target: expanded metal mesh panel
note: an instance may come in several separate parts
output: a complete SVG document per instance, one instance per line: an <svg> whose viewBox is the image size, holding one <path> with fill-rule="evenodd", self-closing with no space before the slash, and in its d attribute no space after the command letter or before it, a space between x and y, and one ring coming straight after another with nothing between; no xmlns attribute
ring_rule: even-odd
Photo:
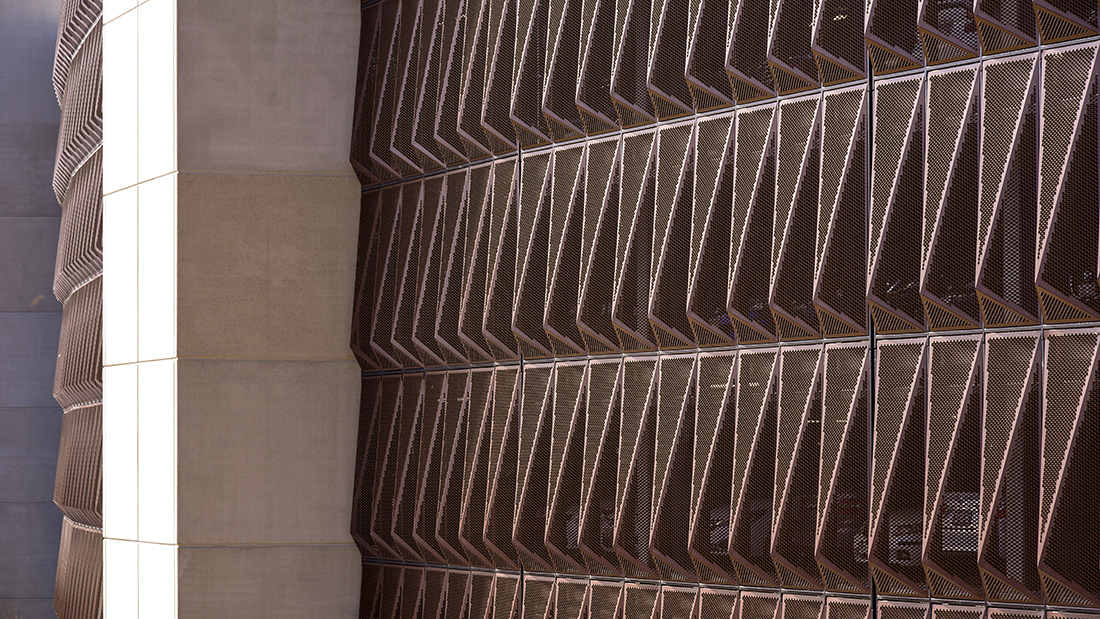
<svg viewBox="0 0 1100 619"><path fill-rule="evenodd" d="M447 434L454 435L453 427L448 429L447 409L449 380L446 372L432 372L425 375L422 411L423 419L420 436L416 507L414 516L412 536L423 559L433 563L443 563L447 560L435 534L442 498L441 494L444 446L450 447ZM456 384L456 388L461 388L460 384Z"/></svg>
<svg viewBox="0 0 1100 619"><path fill-rule="evenodd" d="M588 603L590 614L590 619L614 619L622 616L624 600L624 585L620 582L607 582L591 580L588 591Z"/></svg>
<svg viewBox="0 0 1100 619"><path fill-rule="evenodd" d="M660 598L660 616L670 618L675 617L690 618L695 616L698 602L698 589L694 587L688 587L664 585L661 589Z"/></svg>
<svg viewBox="0 0 1100 619"><path fill-rule="evenodd" d="M374 311L377 306L379 259L379 249L381 238L381 191L371 191L362 193L355 284L353 302L353 315L350 346L359 364L365 371L380 368L371 341Z"/></svg>
<svg viewBox="0 0 1100 619"><path fill-rule="evenodd" d="M486 614L486 619L520 619L522 611L522 584L519 575L507 574L498 572L493 577L492 609L490 614Z"/></svg>
<svg viewBox="0 0 1100 619"><path fill-rule="evenodd" d="M576 320L590 354L618 350L619 344L612 317L616 286L621 268L620 240L625 244L626 240L619 237L620 221L624 216L620 211L620 184L621 162L620 141L617 137L589 142L586 148L584 227L581 256L581 288Z"/></svg>
<svg viewBox="0 0 1100 619"><path fill-rule="evenodd" d="M378 488L379 470L376 465L380 462L380 451L385 449L383 434L389 428L383 428L382 403L383 390L396 389L399 383L376 377L363 379L361 392L356 461L352 507L351 534L362 554L366 556L376 556L380 553L371 535L371 527L375 495ZM386 401L390 401L394 395L387 394Z"/></svg>
<svg viewBox="0 0 1100 619"><path fill-rule="evenodd" d="M919 0L867 0L865 36L867 48L875 75L882 75L922 67L924 63L924 55L917 25L919 13Z"/></svg>
<svg viewBox="0 0 1100 619"><path fill-rule="evenodd" d="M687 302L687 316L694 334L695 342L701 347L732 344L736 339L726 304L730 280L732 194L735 175L733 141L736 116L730 114L698 121L695 138L695 159L692 222L691 268Z"/></svg>
<svg viewBox="0 0 1100 619"><path fill-rule="evenodd" d="M699 589L698 619L733 619L738 616L739 591L730 589L712 589L704 586Z"/></svg>
<svg viewBox="0 0 1100 619"><path fill-rule="evenodd" d="M698 580L689 550L693 505L692 481L694 470L694 451L697 386L698 375L694 355L663 356L659 363L659 383L656 428L656 441L653 497L654 511L650 549L663 580L692 581Z"/></svg>
<svg viewBox="0 0 1100 619"><path fill-rule="evenodd" d="M858 80L866 77L866 51L864 39L864 7L858 4L854 5L844 0L821 0L815 4L816 9L811 37L811 49L817 64L819 81L824 85L829 85Z"/></svg>
<svg viewBox="0 0 1100 619"><path fill-rule="evenodd" d="M628 583L623 587L622 610L617 616L644 619L660 619L660 589L657 585L649 584L638 584Z"/></svg>
<svg viewBox="0 0 1100 619"><path fill-rule="evenodd" d="M819 339L821 330L813 302L814 274L810 267L816 263L814 251L817 228L821 156L820 122L822 107L818 96L783 101L779 107L776 181L769 295L769 304L780 339L787 340ZM789 3L797 0L784 0Z"/></svg>
<svg viewBox="0 0 1100 619"><path fill-rule="evenodd" d="M656 30L646 81L655 114L661 121L690 114L694 108L692 93L685 79L690 27L689 3L673 0L652 0L652 25Z"/></svg>
<svg viewBox="0 0 1100 619"><path fill-rule="evenodd" d="M978 560L987 599L991 601L1037 603L1042 601L1037 566L1038 513L1040 485L1040 362L1039 333L1025 333L986 335L984 364L981 503L981 530L978 549Z"/></svg>
<svg viewBox="0 0 1100 619"><path fill-rule="evenodd" d="M588 396L587 384L588 372L587 363L583 362L560 362L556 364L553 383L552 438L548 441L550 448L545 538L555 571L565 573L587 573L586 563L579 546L579 536L582 517L582 503L588 483L585 466ZM593 436L591 440L596 442L599 436ZM598 433L603 427L592 430Z"/></svg>
<svg viewBox="0 0 1100 619"><path fill-rule="evenodd" d="M553 597L555 586L555 577L524 576L522 592L522 619L542 619L554 617L554 602Z"/></svg>
<svg viewBox="0 0 1100 619"><path fill-rule="evenodd" d="M979 605L961 605L933 604L931 612L932 614L932 619L985 619L986 615L986 607Z"/></svg>
<svg viewBox="0 0 1100 619"><path fill-rule="evenodd" d="M735 352L701 353L698 359L695 422L695 435L694 470L692 483L693 519L688 545L700 582L727 584L736 582L736 571L729 557L729 531L732 500L731 496L736 417L736 368L737 356ZM729 612L722 618L729 619Z"/></svg>
<svg viewBox="0 0 1100 619"><path fill-rule="evenodd" d="M513 86L516 82L516 59L517 7L515 2L507 0L487 0L489 10L488 17L487 59L485 97L481 113L481 123L493 154L499 155L515 150L517 145L517 136L510 117L510 104Z"/></svg>
<svg viewBox="0 0 1100 619"><path fill-rule="evenodd" d="M481 114L485 99L486 77L488 62L490 29L494 26L490 22L490 0L467 0L464 6L465 36L463 41L462 64L463 81L461 94L458 99L458 111L456 119L457 132L463 143L467 158L472 161L488 156L492 151L481 124Z"/></svg>
<svg viewBox="0 0 1100 619"><path fill-rule="evenodd" d="M782 608L779 595L746 591L742 593L740 601L736 609L735 619L782 619Z"/></svg>
<svg viewBox="0 0 1100 619"><path fill-rule="evenodd" d="M486 509L490 476L490 445L492 439L494 404L494 371L486 369L472 372L469 401L470 417L467 433L465 476L461 478L463 482L463 502L457 531L459 540L471 565L483 567L493 565L483 538L486 520Z"/></svg>
<svg viewBox="0 0 1100 619"><path fill-rule="evenodd" d="M1036 266L1036 281L1045 323L1075 322L1100 319L1100 290L1097 286L1097 236L1100 231L1100 211L1094 206L1100 202L1100 159L1096 154L1100 145L1097 126L1100 107L1098 100L1098 44L1087 45L1048 51L1043 54L1041 156L1039 177L1038 252Z"/></svg>
<svg viewBox="0 0 1100 619"><path fill-rule="evenodd" d="M926 484L924 496L924 521L923 560L928 588L933 597L944 598L980 599L984 597L977 562L980 517L979 512L981 457L982 357L980 336L933 338L930 342L927 402Z"/></svg>
<svg viewBox="0 0 1100 619"><path fill-rule="evenodd" d="M585 341L578 325L578 306L582 281L582 257L586 216L584 192L586 160L583 146L579 145L555 150L550 190L549 250L546 309L543 324L555 357L562 357L585 354Z"/></svg>
<svg viewBox="0 0 1100 619"><path fill-rule="evenodd" d="M816 268L814 278L814 302L822 335L826 337L858 335L867 333L865 300L866 228L867 205L866 196L866 122L867 94L864 88L858 87L825 93L822 107L820 193L818 200Z"/></svg>
<svg viewBox="0 0 1100 619"><path fill-rule="evenodd" d="M818 0L783 0L774 2L774 13L767 44L767 58L772 71L777 94L790 94L818 87L820 83L818 66L811 48L813 23L817 17Z"/></svg>
<svg viewBox="0 0 1100 619"><path fill-rule="evenodd" d="M525 365L522 382L521 425L519 436L519 484L513 543L524 569L549 572L553 571L553 562L544 541L547 535L546 523L551 480L550 475L551 451L553 447L556 393L554 389L555 368L553 363Z"/></svg>
<svg viewBox="0 0 1100 619"><path fill-rule="evenodd" d="M377 616L378 608L380 601L380 591L383 569L380 564L372 563L363 563L359 604L359 617L372 619Z"/></svg>
<svg viewBox="0 0 1100 619"><path fill-rule="evenodd" d="M1048 44L1096 35L1099 31L1097 16L1097 9L1088 3L1080 3L1064 0L1033 0L1036 20L1043 44Z"/></svg>
<svg viewBox="0 0 1100 619"><path fill-rule="evenodd" d="M725 53L730 34L732 13L731 3L713 0L694 0L689 4L688 37L688 46L686 64L686 80L694 101L695 109L700 112L733 105L734 97L728 75L725 70Z"/></svg>
<svg viewBox="0 0 1100 619"><path fill-rule="evenodd" d="M624 576L655 578L661 577L650 552L654 498L653 491L657 422L658 386L657 359L650 357L626 358L623 364L621 395L617 492L618 498L613 531L613 546Z"/></svg>
<svg viewBox="0 0 1100 619"><path fill-rule="evenodd" d="M102 327L103 299L102 295L103 279L99 276L74 291L63 307L53 392L54 399L65 409L78 405L101 402L103 397L102 360L103 334Z"/></svg>
<svg viewBox="0 0 1100 619"><path fill-rule="evenodd" d="M629 134L623 141L619 205L615 295L611 310L613 322L621 348L625 353L656 349L656 339L652 333L648 313L652 281L653 264L656 179L656 159L657 143L655 130ZM590 262L590 269L602 266Z"/></svg>
<svg viewBox="0 0 1100 619"><path fill-rule="evenodd" d="M589 615L587 601L587 582L582 579L575 579L558 577L553 596L554 619L588 619Z"/></svg>
<svg viewBox="0 0 1100 619"><path fill-rule="evenodd" d="M732 31L726 61L726 66L738 106L774 96L776 92L770 67L767 61L768 39L774 5L767 0L738 0L731 5L732 17Z"/></svg>
<svg viewBox="0 0 1100 619"><path fill-rule="evenodd" d="M922 219L922 186L924 174L924 80L920 76L878 82L875 87L872 176L870 203L870 226L867 297L877 332L884 334L924 330L924 314L919 293Z"/></svg>
<svg viewBox="0 0 1100 619"><path fill-rule="evenodd" d="M422 172L419 152L414 146L417 97L417 90L421 82L420 50L423 34L424 4L418 0L399 0L401 4L400 15L400 35L398 53L398 78L395 84L397 89L394 112L393 128L390 138L390 150L395 163L406 176Z"/></svg>
<svg viewBox="0 0 1100 619"><path fill-rule="evenodd" d="M445 407L444 435L442 445L442 453L439 507L434 532L438 547L449 564L469 564L461 541L460 528L463 501L470 470L466 453L471 422L471 413L476 402L475 397L483 397L481 391L473 392L474 376L488 377L488 369L473 372L465 371L448 371ZM477 384L488 383L483 378Z"/></svg>
<svg viewBox="0 0 1100 619"><path fill-rule="evenodd" d="M424 418L427 404L425 375L420 373L403 375L402 380L400 405L395 422L398 443L390 443L390 449L396 449L396 481L395 500L391 506L387 502L379 505L380 509L393 509L392 528L389 533L393 542L392 546L404 559L412 561L422 560L417 543L414 537L417 493L419 486L421 458L421 438L425 430Z"/></svg>
<svg viewBox="0 0 1100 619"><path fill-rule="evenodd" d="M418 270L421 277L413 317L412 341L425 366L445 365L444 353L435 336L443 278L444 250L450 248L445 241L447 229L446 214L446 177L436 176L425 180L423 184L423 215L420 233Z"/></svg>
<svg viewBox="0 0 1100 619"><path fill-rule="evenodd" d="M484 542L491 555L494 565L501 568L518 569L520 565L519 556L513 542L513 534L516 517L520 446L519 436L521 431L522 416L519 368L499 366L494 369L494 380L491 410L488 414L491 418L491 431L487 434L483 433L483 439L488 439L489 457L487 477L487 501L483 531Z"/></svg>
<svg viewBox="0 0 1100 619"><path fill-rule="evenodd" d="M869 619L872 615L872 605L870 599L860 599L837 597L830 597L826 600L824 614L825 619Z"/></svg>
<svg viewBox="0 0 1100 619"><path fill-rule="evenodd" d="M815 559L815 542L822 433L822 417L824 356L822 346L784 348L780 356L778 390L778 405L775 463L775 487L772 506L773 522L771 552L780 581L785 588L806 589L820 589L822 584ZM818 611L811 613L804 609L797 614L805 619L816 619L822 602L817 600Z"/></svg>
<svg viewBox="0 0 1100 619"><path fill-rule="evenodd" d="M1040 508L1039 568L1047 603L1059 605L1095 607L1100 605L1100 536L1085 524L1097 496L1097 452L1100 445L1100 389L1097 385L1096 372L1100 342L1100 333L1095 330L1046 332L1045 396L1043 402L1042 485Z"/></svg>
<svg viewBox="0 0 1100 619"><path fill-rule="evenodd" d="M615 52L613 69L609 76L610 95L617 113L620 125L625 128L651 123L657 119L649 92L646 88L648 70L657 24L653 14L654 8L661 6L661 0L614 0L617 6L615 17ZM597 44L595 37L590 37L590 44ZM607 41L599 41L599 45L606 45Z"/></svg>
<svg viewBox="0 0 1100 619"><path fill-rule="evenodd" d="M102 403L73 408L63 415L59 452L53 500L66 518L80 524L96 528L102 528L103 516L102 467Z"/></svg>
<svg viewBox="0 0 1100 619"><path fill-rule="evenodd" d="M580 50L582 54L576 91L576 103L584 124L586 133L591 135L617 129L619 125L618 115L610 93L610 86L615 65L615 54L620 30L616 30L617 3L609 0L583 0Z"/></svg>
<svg viewBox="0 0 1100 619"><path fill-rule="evenodd" d="M612 575L620 573L620 566L614 551L614 531L619 492L620 449L622 422L622 365L620 360L591 361L585 381L585 389L587 394L586 431L584 451L584 473L582 477L582 509L579 534L579 546L589 572L593 574Z"/></svg>
<svg viewBox="0 0 1100 619"><path fill-rule="evenodd" d="M1025 0L976 0L973 11L983 53L987 55L1035 46L1039 40L1035 16L1031 3Z"/></svg>
<svg viewBox="0 0 1100 619"><path fill-rule="evenodd" d="M926 340L918 339L882 342L878 344L872 473L872 496L869 541L869 559L876 586L883 594L926 597L925 577L921 562L922 530L922 501L925 472L927 361Z"/></svg>
<svg viewBox="0 0 1100 619"><path fill-rule="evenodd" d="M471 20L468 15L469 3L465 0L440 0L442 7L442 38L439 59L439 94L432 131L434 139L441 149L440 154L448 165L460 164L467 159L465 144L458 130L465 73L464 52L469 30L477 19Z"/></svg>
<svg viewBox="0 0 1100 619"><path fill-rule="evenodd" d="M385 70L383 52L381 45L382 7L380 2L365 8L362 12L356 89L351 136L351 146L350 161L361 183L366 184L390 178L388 170L380 166L376 167L371 156L371 148L378 101L378 93Z"/></svg>
<svg viewBox="0 0 1100 619"><path fill-rule="evenodd" d="M57 99L61 101L68 84L73 59L85 39L97 24L102 14L102 0L67 0L61 4L57 40L52 77L53 86Z"/></svg>
<svg viewBox="0 0 1100 619"><path fill-rule="evenodd" d="M103 78L102 64L103 44L101 23L97 21L88 31L86 36L72 55L63 87L58 93L61 112L53 179L53 188L58 201L63 204L75 173L85 160L103 143L103 121L102 100ZM59 49L57 58L63 58L64 52Z"/></svg>
<svg viewBox="0 0 1100 619"><path fill-rule="evenodd" d="M461 364L467 360L465 348L459 333L467 252L467 226L470 210L468 202L469 176L465 169L446 174L440 207L441 232L437 240L439 244L438 260L439 276L438 299L434 300L436 308L433 337L444 362L448 364Z"/></svg>
<svg viewBox="0 0 1100 619"><path fill-rule="evenodd" d="M975 58L981 54L979 39L971 2L956 2L949 0L921 0L918 7L918 25L928 65L932 65Z"/></svg>
<svg viewBox="0 0 1100 619"><path fill-rule="evenodd" d="M96 619L103 616L103 543L101 530L84 526L65 518L62 522L56 581L54 595L54 609L58 617L69 619Z"/></svg>
<svg viewBox="0 0 1100 619"><path fill-rule="evenodd" d="M384 367L400 367L401 363L393 347L391 337L394 325L399 268L402 192L401 185L391 185L381 191L379 208L377 265L374 271L375 282L374 310L371 314L370 327L370 345L378 363Z"/></svg>
<svg viewBox="0 0 1100 619"><path fill-rule="evenodd" d="M465 204L468 210L464 239L465 245L462 298L458 327L458 335L465 347L466 357L472 362L484 361L492 358L482 330L485 313L485 303L489 266L490 230L492 222L492 194L493 170L490 164L470 168L468 191Z"/></svg>
<svg viewBox="0 0 1100 619"><path fill-rule="evenodd" d="M494 579L492 573L481 573L475 572L471 574L468 598L469 603L467 616L473 619L481 618L486 619L495 619L493 599L493 591Z"/></svg>
<svg viewBox="0 0 1100 619"><path fill-rule="evenodd" d="M422 618L427 619L446 619L446 587L448 574L447 570L436 568L427 568L424 573L421 596L422 602Z"/></svg>
<svg viewBox="0 0 1100 619"><path fill-rule="evenodd" d="M743 344L776 340L774 323L768 304L771 242L774 214L776 109L773 104L739 111L737 115L736 145L732 213L732 245L731 284L727 304L739 342Z"/></svg>
<svg viewBox="0 0 1100 619"><path fill-rule="evenodd" d="M516 277L518 214L518 162L515 158L494 161L491 199L486 208L489 212L488 243L486 261L488 276L486 285L485 310L482 326L483 334L495 359L499 361L516 358L518 354L514 335L511 329L511 318L515 300Z"/></svg>
<svg viewBox="0 0 1100 619"><path fill-rule="evenodd" d="M1036 224L1037 176L1039 146L1038 81L1039 63L1036 55L985 62L982 70L981 149L976 289L986 327L1026 325L1039 323L1039 308L1034 283L1034 233Z"/></svg>
<svg viewBox="0 0 1100 619"><path fill-rule="evenodd" d="M928 327L932 331L980 327L978 303L974 288L975 277L970 267L977 237L979 170L978 65L970 65L965 67L934 72L928 75L927 131L926 154L927 167L924 185L924 216L922 236L922 264L920 289Z"/></svg>
<svg viewBox="0 0 1100 619"><path fill-rule="evenodd" d="M516 262L516 297L511 317L515 340L525 360L550 357L555 354L544 326L544 317L546 312L547 286L552 200L551 180L553 161L550 150L523 157L520 184L520 198L518 202L518 233L519 251Z"/></svg>
<svg viewBox="0 0 1100 619"><path fill-rule="evenodd" d="M370 126L371 131L369 153L374 174L381 179L399 178L414 172L390 151L391 140L396 126L395 117L398 97L401 93L402 61L401 52L404 42L411 38L412 24L403 19L402 2L408 7L413 0L388 0L381 4L375 80L376 84L373 109L374 119Z"/></svg>
<svg viewBox="0 0 1100 619"><path fill-rule="evenodd" d="M779 587L770 551L772 534L778 397L778 349L766 348L742 351L739 356L737 369L736 420L732 494L733 498L729 550L741 585Z"/></svg>
<svg viewBox="0 0 1100 619"><path fill-rule="evenodd" d="M830 344L825 347L823 375L824 379L821 419L821 460L819 472L816 556L822 578L828 591L870 593L867 543L869 492L868 476L870 355L867 343L851 344Z"/></svg>
<svg viewBox="0 0 1100 619"><path fill-rule="evenodd" d="M544 81L547 64L549 26L548 21L551 0L521 0L516 11L518 40L515 45L515 62L516 78L513 88L510 114L520 146L526 148L550 142L551 138L542 110Z"/></svg>
<svg viewBox="0 0 1100 619"><path fill-rule="evenodd" d="M434 131L440 96L441 74L447 38L452 35L457 20L455 15L446 13L446 0L424 0L421 4L421 28L417 53L417 74L419 78L415 108L413 113L410 143L417 152L422 168L425 172L435 171L452 163L459 163L446 156L444 147L435 140Z"/></svg>
<svg viewBox="0 0 1100 619"><path fill-rule="evenodd" d="M55 296L62 304L66 303L73 290L102 272L103 268L102 181L102 150L96 150L74 173L68 185L63 202L55 268L53 290Z"/></svg>
<svg viewBox="0 0 1100 619"><path fill-rule="evenodd" d="M417 294L420 281L420 258L422 242L429 239L423 239L421 233L424 226L424 182L414 181L401 185L400 210L398 218L397 234L394 239L398 256L395 264L397 273L393 330L391 336L391 345L396 354L396 359L402 367L414 367L423 365L414 342L414 323L417 312Z"/></svg>
<svg viewBox="0 0 1100 619"><path fill-rule="evenodd" d="M784 594L782 598L782 607L779 612L782 619L826 619L825 600L823 596L813 596Z"/></svg>
<svg viewBox="0 0 1100 619"><path fill-rule="evenodd" d="M576 100L582 49L581 45L582 33L583 0L547 0L549 4L547 23L548 28L545 67L545 86L541 93L541 110L551 137L555 141L584 136L585 128Z"/></svg>
<svg viewBox="0 0 1100 619"><path fill-rule="evenodd" d="M694 123L688 122L659 128L656 156L655 195L653 218L652 286L647 302L649 319L659 347L664 350L694 348L693 331L686 315L687 300L690 286L692 250L694 163L695 154Z"/></svg>
<svg viewBox="0 0 1100 619"><path fill-rule="evenodd" d="M883 601L881 600L877 602L878 616L884 619L931 619L931 606L927 603L911 603L891 601Z"/></svg>

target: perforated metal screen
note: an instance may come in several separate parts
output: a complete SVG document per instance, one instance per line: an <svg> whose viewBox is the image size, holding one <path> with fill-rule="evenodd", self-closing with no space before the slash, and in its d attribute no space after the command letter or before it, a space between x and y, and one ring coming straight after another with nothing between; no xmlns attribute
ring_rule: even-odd
<svg viewBox="0 0 1100 619"><path fill-rule="evenodd" d="M689 0L381 0L365 6L352 159L365 184L351 346L365 369L353 532L365 556L403 563L400 568L366 564L364 590L370 616L657 619L1043 619L1100 612L1100 539L1088 524L1100 493L1100 433L1092 399L1100 355L1100 118L1100 57L1095 3L1052 0Z"/></svg>

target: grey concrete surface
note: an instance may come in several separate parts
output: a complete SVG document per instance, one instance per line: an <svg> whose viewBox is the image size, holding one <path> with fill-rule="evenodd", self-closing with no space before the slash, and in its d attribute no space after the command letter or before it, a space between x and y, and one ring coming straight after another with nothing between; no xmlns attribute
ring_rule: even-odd
<svg viewBox="0 0 1100 619"><path fill-rule="evenodd" d="M0 611L16 610L24 619L55 618L52 601L62 518L52 499L62 415L52 396L60 322L60 304L53 298L52 285L60 212L51 185L60 112L52 85L52 71L61 0L0 0Z"/></svg>

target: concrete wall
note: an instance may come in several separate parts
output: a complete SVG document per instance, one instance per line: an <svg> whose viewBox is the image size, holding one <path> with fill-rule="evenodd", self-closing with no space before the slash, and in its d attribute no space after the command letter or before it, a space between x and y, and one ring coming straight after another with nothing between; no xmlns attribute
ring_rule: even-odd
<svg viewBox="0 0 1100 619"><path fill-rule="evenodd" d="M356 617L361 560L349 532L360 379L349 347L360 191L348 161L359 25L357 0L107 0L104 4L104 598L106 617L201 618Z"/></svg>
<svg viewBox="0 0 1100 619"><path fill-rule="evenodd" d="M0 0L0 265L0 610L19 609L25 618L54 617L52 606L62 516L52 502L62 415L52 395L61 310L51 291L61 211L50 188L60 112L50 83L61 0Z"/></svg>

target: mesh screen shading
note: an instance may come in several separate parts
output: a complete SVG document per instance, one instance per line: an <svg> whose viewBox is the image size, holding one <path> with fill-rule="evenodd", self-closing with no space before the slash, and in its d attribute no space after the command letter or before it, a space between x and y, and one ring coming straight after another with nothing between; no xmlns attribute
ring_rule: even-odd
<svg viewBox="0 0 1100 619"><path fill-rule="evenodd" d="M365 371L351 531L365 556L404 565L372 569L364 617L704 619L1076 619L1100 608L1100 539L1085 527L1096 499L1093 391L1100 354L1100 150L1097 129L1100 58L1095 3L1060 0L736 0L382 0L364 7L351 160L363 183L351 348ZM62 291L76 290L101 255L93 232L64 261ZM97 191L93 169L78 168L67 200ZM91 485L68 485L64 509L83 514Z"/></svg>
<svg viewBox="0 0 1100 619"><path fill-rule="evenodd" d="M95 619L103 616L103 574L102 530L77 523L66 517L62 522L57 575L54 596L54 609L58 617Z"/></svg>

